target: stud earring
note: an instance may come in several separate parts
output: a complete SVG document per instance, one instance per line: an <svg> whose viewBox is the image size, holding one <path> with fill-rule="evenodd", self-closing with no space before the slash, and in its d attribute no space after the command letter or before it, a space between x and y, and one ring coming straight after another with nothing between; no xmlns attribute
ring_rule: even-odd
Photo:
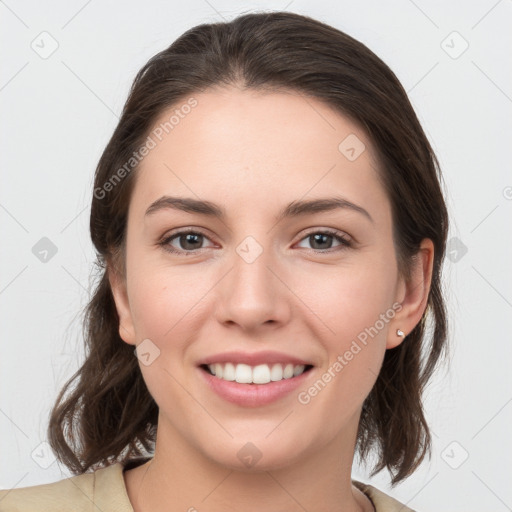
<svg viewBox="0 0 512 512"><path fill-rule="evenodd" d="M398 329L397 330L396 332L397 336L404 337L405 337L404 332L402 330Z"/></svg>

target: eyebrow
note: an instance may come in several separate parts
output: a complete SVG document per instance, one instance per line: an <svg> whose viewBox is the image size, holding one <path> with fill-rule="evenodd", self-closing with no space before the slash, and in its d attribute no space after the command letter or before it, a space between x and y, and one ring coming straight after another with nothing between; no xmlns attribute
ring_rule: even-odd
<svg viewBox="0 0 512 512"><path fill-rule="evenodd" d="M341 197L330 197L307 200L294 201L285 207L276 217L276 221L279 222L283 219L311 214L331 211L337 209L348 209L359 213L365 216L370 222L374 223L373 219L367 210ZM191 198L169 196L165 195L158 199L151 204L146 211L145 216L149 216L159 211L169 209L179 210L190 213L194 213L218 218L224 221L227 216L225 210L220 206L212 202L205 200L199 200Z"/></svg>

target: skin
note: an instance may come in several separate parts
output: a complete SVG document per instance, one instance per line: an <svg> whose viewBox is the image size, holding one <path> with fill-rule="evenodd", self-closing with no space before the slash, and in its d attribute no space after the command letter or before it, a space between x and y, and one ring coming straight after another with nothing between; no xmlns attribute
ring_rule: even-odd
<svg viewBox="0 0 512 512"><path fill-rule="evenodd" d="M109 276L120 320L119 333L125 342L134 346L149 338L161 353L149 366L140 364L143 377L159 408L158 434L153 461L124 473L128 494L135 511L231 510L258 511L373 511L371 501L351 484L351 470L361 406L376 380L386 350L403 342L396 332L399 327L407 335L423 317L432 274L433 244L428 238L422 242L409 283L400 278L392 238L391 206L379 178L374 151L365 132L322 102L290 92L263 93L231 87L217 88L195 95L198 105L142 160L129 208L126 249L126 275L120 274L111 265ZM299 404L296 391L269 405L249 409L225 401L204 385L196 365L200 358L230 350L248 351L278 350L313 362L315 366L300 390L307 390L349 347L358 334L375 323L396 302L403 306L370 341L308 404ZM330 197L336 193L367 210L374 222L354 210L341 209L276 221L274 216L294 200ZM213 201L226 209L226 221L168 208L145 217L148 206L164 194ZM158 245L159 239L190 226L206 235L192 246L185 237L174 239L169 245L188 254L171 254ZM367 147L355 161L349 161L337 146L350 134L355 134ZM247 236L253 236L264 252L249 264L235 250ZM317 246L311 235L327 228L336 229L353 240L353 247L343 247L334 237ZM248 469L236 454L249 440L262 452L261 460ZM172 106L154 125L169 119L176 106Z"/></svg>

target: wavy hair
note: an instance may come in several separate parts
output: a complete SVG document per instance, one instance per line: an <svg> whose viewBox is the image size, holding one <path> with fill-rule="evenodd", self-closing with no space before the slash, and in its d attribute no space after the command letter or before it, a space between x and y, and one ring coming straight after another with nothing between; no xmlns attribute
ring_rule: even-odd
<svg viewBox="0 0 512 512"><path fill-rule="evenodd" d="M124 276L125 239L128 209L138 167L124 173L120 171L144 143L157 118L168 108L212 87L233 85L246 89L265 91L287 90L320 100L361 127L377 150L380 175L392 207L393 237L400 274L409 279L412 261L423 238L430 238L434 245L433 272L426 310L421 320L400 345L386 351L379 376L363 404L357 436L356 450L364 462L374 450L378 456L371 476L387 467L393 486L413 473L427 455L431 456L431 438L422 403L425 386L447 350L447 319L441 277L448 227L448 215L441 188L442 178L437 159L402 86L390 68L362 43L337 29L307 16L286 12L260 12L242 15L229 22L202 24L189 29L167 48L152 57L136 75L117 126L96 167L90 218L90 232L97 256L97 276L92 297L84 312L85 361L59 393L49 419L48 440L59 461L77 474L154 452L159 409L144 382L133 348L119 337L119 320L108 278L110 265Z"/></svg>

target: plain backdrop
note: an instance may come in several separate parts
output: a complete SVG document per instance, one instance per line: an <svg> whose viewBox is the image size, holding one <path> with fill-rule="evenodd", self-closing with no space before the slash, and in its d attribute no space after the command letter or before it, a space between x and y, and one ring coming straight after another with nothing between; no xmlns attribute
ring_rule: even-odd
<svg viewBox="0 0 512 512"><path fill-rule="evenodd" d="M95 255L87 232L94 168L116 124L134 75L148 59L194 25L225 20L253 10L286 10L309 15L343 30L366 44L391 67L404 85L440 161L446 186L446 198L451 218L449 250L444 272L450 322L451 366L435 375L424 400L433 435L432 459L424 463L414 475L392 490L385 470L371 479L363 466L355 463L352 477L371 483L418 511L511 510L512 409L511 344L512 282L511 262L512 178L510 162L512 139L512 73L510 65L512 2L508 0L456 1L321 1L257 2L225 0L155 1L134 2L81 0L45 2L8 0L0 2L2 56L0 82L1 149L0 154L0 259L0 488L49 483L71 475L55 461L45 442L48 414L59 389L80 365L83 355L80 314L88 300Z"/></svg>

